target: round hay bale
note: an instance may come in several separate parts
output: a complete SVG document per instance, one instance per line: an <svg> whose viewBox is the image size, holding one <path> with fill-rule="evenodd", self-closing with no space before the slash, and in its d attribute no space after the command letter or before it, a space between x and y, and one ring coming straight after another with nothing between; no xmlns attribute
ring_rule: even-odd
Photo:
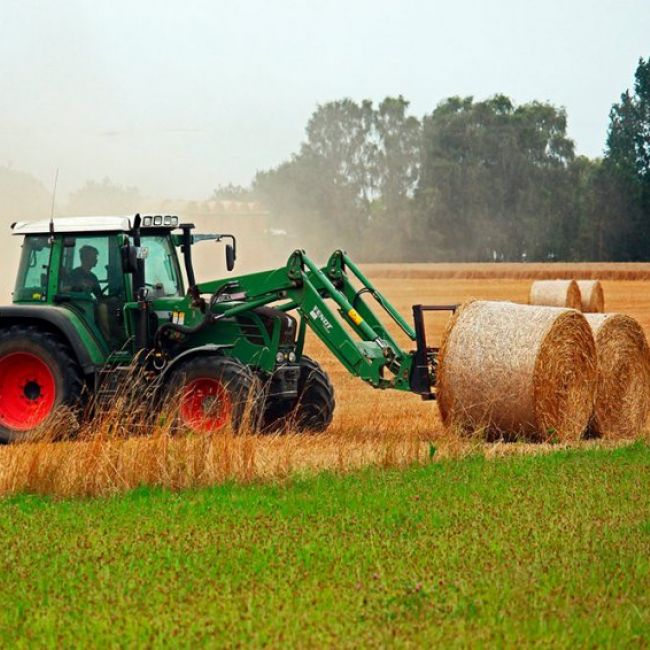
<svg viewBox="0 0 650 650"><path fill-rule="evenodd" d="M598 366L598 376L595 409L589 425L589 434L613 438L626 438L638 435L645 427L650 406L650 349L643 330L633 318L622 314L588 314L586 318L593 331L596 343Z"/></svg>
<svg viewBox="0 0 650 650"><path fill-rule="evenodd" d="M597 280L578 280L577 284L579 288L581 296L581 310L585 313L600 313L604 312L604 293L601 283Z"/></svg>
<svg viewBox="0 0 650 650"><path fill-rule="evenodd" d="M542 305L558 307L566 307L580 310L581 306L581 299L580 290L575 280L537 280L532 283L529 295L529 304L534 305Z"/></svg>
<svg viewBox="0 0 650 650"><path fill-rule="evenodd" d="M489 440L495 438L568 441L579 439L587 427L594 405L597 373L595 344L590 328L583 315L574 310L529 306L505 302L472 301L462 306L451 319L444 336L438 359L437 394L442 419L445 425L463 432L483 432Z"/></svg>

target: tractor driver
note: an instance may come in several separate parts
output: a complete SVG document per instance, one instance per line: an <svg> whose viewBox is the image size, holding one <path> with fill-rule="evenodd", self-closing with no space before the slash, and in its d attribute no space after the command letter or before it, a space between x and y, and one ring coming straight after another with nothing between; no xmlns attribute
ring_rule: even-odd
<svg viewBox="0 0 650 650"><path fill-rule="evenodd" d="M71 271L69 283L73 291L86 291L91 293L98 299L102 299L102 291L97 277L91 270L97 265L98 259L98 251L95 247L88 245L83 245L79 251L81 265Z"/></svg>

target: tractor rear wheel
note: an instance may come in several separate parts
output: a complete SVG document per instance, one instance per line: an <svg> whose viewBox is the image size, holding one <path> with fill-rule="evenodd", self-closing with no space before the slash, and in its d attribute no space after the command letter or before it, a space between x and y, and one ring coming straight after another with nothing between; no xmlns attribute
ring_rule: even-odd
<svg viewBox="0 0 650 650"><path fill-rule="evenodd" d="M0 331L0 442L5 443L24 439L51 417L59 406L65 405L74 408L80 403L83 386L81 370L68 347L55 336L34 326L14 325Z"/></svg>
<svg viewBox="0 0 650 650"><path fill-rule="evenodd" d="M316 433L324 431L331 423L335 407L335 401L334 390L327 374L318 363L306 356L302 356L300 363L301 368L298 383L298 393L297 398L267 403L263 418L263 429L270 432L285 429Z"/></svg>
<svg viewBox="0 0 650 650"><path fill-rule="evenodd" d="M225 429L230 425L235 432L245 425L256 428L258 418L256 414L262 401L259 392L257 380L248 366L233 358L218 356L197 356L182 363L180 367L173 371L167 383L166 400L172 407L177 409L177 420L180 427L199 433L214 433Z"/></svg>

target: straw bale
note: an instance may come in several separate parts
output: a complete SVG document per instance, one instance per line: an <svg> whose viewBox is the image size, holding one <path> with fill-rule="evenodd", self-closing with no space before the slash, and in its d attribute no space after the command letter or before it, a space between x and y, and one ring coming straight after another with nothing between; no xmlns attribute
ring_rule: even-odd
<svg viewBox="0 0 650 650"><path fill-rule="evenodd" d="M441 416L446 426L464 432L483 432L489 440L495 438L569 441L579 439L585 430L594 407L597 372L595 344L590 328L583 315L574 310L522 305L505 302L472 301L462 306L451 319L444 336L438 359L437 393Z"/></svg>
<svg viewBox="0 0 650 650"><path fill-rule="evenodd" d="M577 280L581 296L581 310L585 313L604 313L604 293L601 283L597 280Z"/></svg>
<svg viewBox="0 0 650 650"><path fill-rule="evenodd" d="M542 305L558 307L566 307L580 310L581 304L581 299L580 290L575 280L537 280L532 283L529 295L529 303L532 305Z"/></svg>
<svg viewBox="0 0 650 650"><path fill-rule="evenodd" d="M650 406L650 349L643 330L633 318L622 314L588 314L586 318L593 331L596 343L598 366L598 378L595 408L589 427L589 434L615 438L625 438L638 435L645 427Z"/></svg>

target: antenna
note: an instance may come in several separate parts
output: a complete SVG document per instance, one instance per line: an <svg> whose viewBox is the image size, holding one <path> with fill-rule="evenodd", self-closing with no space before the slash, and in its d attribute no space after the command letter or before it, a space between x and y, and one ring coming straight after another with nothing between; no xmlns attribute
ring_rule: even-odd
<svg viewBox="0 0 650 650"><path fill-rule="evenodd" d="M55 207L55 201L57 186L58 181L59 169L57 168L55 176L52 197L51 213L50 218L50 223L49 227L51 240L53 240L54 234L54 224L53 220Z"/></svg>

